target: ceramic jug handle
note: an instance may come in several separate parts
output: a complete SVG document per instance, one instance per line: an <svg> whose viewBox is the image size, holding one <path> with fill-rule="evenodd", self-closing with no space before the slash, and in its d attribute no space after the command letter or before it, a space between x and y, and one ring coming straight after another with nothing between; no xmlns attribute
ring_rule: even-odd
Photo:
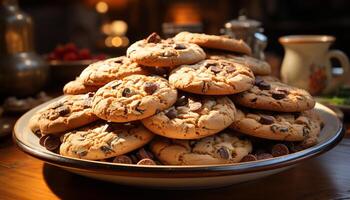
<svg viewBox="0 0 350 200"><path fill-rule="evenodd" d="M330 50L327 55L328 57L328 59L334 58L338 60L339 60L342 70L343 68L343 73L340 75L334 75L332 72L332 81L324 91L324 93L329 93L333 91L335 89L341 84L345 81L349 73L350 69L350 65L348 57L347 58L346 54L339 50Z"/></svg>

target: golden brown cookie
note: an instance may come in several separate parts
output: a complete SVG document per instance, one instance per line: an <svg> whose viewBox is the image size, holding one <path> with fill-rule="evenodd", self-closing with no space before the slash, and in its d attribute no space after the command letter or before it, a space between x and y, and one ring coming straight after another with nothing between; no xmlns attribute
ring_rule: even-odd
<svg viewBox="0 0 350 200"><path fill-rule="evenodd" d="M139 123L128 123L124 124L110 123L99 121L99 122L91 124L82 128L66 133L62 138L62 143L60 147L60 154L66 156L91 160L99 160L121 155L128 153L145 145L153 138L154 134L149 131Z"/></svg>
<svg viewBox="0 0 350 200"><path fill-rule="evenodd" d="M125 122L138 120L152 116L157 112L168 108L174 104L177 98L177 90L169 85L168 81L162 77L156 76L133 75L126 77L122 80L116 80L109 83L97 91L93 100L93 112L99 117L105 120L115 122Z"/></svg>
<svg viewBox="0 0 350 200"><path fill-rule="evenodd" d="M188 92L198 94L211 95L225 95L238 93L249 89L253 86L254 82L254 75L250 69L240 64L235 63L225 60L217 60L207 59L202 61L195 64L189 65L182 65L172 71L169 77L169 83L178 89Z"/></svg>
<svg viewBox="0 0 350 200"><path fill-rule="evenodd" d="M148 129L157 134L165 137L177 139L197 139L218 133L228 127L234 120L236 110L234 105L228 97L192 96L185 94L179 95L177 102L173 106L150 117L142 120L142 122Z"/></svg>
<svg viewBox="0 0 350 200"><path fill-rule="evenodd" d="M173 140L165 138L157 138L151 142L150 148L155 155L163 164L172 165L207 165L222 164L235 163L240 162L241 159L252 151L252 146L250 141L246 139L242 140L235 136L231 135L231 131L224 131L224 132L197 140Z"/></svg>
<svg viewBox="0 0 350 200"><path fill-rule="evenodd" d="M242 40L239 40L231 38L230 37L225 35L226 36L211 35L200 33L180 32L174 38L175 41L187 42L196 44L202 47L224 50L240 53L251 55L251 50L249 46Z"/></svg>
<svg viewBox="0 0 350 200"><path fill-rule="evenodd" d="M170 67L179 65L184 64L190 64L195 63L205 58L205 54L203 50L199 46L195 44L186 43L182 42L177 42L171 39L166 40L162 40L155 32L146 39L138 41L131 45L127 50L127 56L133 61L142 65L148 66L161 67Z"/></svg>
<svg viewBox="0 0 350 200"><path fill-rule="evenodd" d="M276 111L283 112L297 112L311 109L315 106L315 101L311 95L305 90L293 87L280 82L279 80L273 77L267 76L257 76L255 80L254 86L250 89L241 93L232 96L233 101L237 104L247 107L257 109Z"/></svg>

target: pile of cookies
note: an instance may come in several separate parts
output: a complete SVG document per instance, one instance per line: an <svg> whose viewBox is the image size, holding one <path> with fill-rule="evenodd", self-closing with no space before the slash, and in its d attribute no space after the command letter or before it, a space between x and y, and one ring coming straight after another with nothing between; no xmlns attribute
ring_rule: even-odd
<svg viewBox="0 0 350 200"><path fill-rule="evenodd" d="M162 39L154 32L147 38L136 42L127 49L127 55L94 63L87 67L76 80L66 84L64 88L64 97L37 112L30 121L30 127L33 132L41 136L40 143L48 149L64 156L91 160L144 165L164 164L169 165L198 165L234 163L251 161L281 156L315 145L321 129L321 120L313 108L316 102L308 92L282 83L276 78L269 76L271 69L268 63L249 56L252 51L243 41L224 36L182 32L173 38Z"/></svg>

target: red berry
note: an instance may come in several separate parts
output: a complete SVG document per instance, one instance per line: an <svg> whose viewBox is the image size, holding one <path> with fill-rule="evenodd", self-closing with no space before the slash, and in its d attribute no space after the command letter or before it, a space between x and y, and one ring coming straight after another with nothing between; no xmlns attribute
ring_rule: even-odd
<svg viewBox="0 0 350 200"><path fill-rule="evenodd" d="M79 51L78 55L80 60L91 59L91 57L90 50L86 48L84 48L80 50Z"/></svg>
<svg viewBox="0 0 350 200"><path fill-rule="evenodd" d="M93 58L93 59L98 60L102 60L106 59L106 55L104 54L97 54L99 55L95 55Z"/></svg>
<svg viewBox="0 0 350 200"><path fill-rule="evenodd" d="M61 45L60 45L56 46L56 48L54 49L54 53L57 58L61 58L63 55L65 51L65 48Z"/></svg>
<svg viewBox="0 0 350 200"><path fill-rule="evenodd" d="M54 52L52 52L48 55L47 59L51 61L52 60L58 60L59 59Z"/></svg>
<svg viewBox="0 0 350 200"><path fill-rule="evenodd" d="M78 55L77 54L73 52L68 52L70 53L66 53L63 57L63 60L66 61L71 61L78 60Z"/></svg>
<svg viewBox="0 0 350 200"><path fill-rule="evenodd" d="M66 53L69 52L77 52L77 48L75 44L73 43L67 43L64 47Z"/></svg>

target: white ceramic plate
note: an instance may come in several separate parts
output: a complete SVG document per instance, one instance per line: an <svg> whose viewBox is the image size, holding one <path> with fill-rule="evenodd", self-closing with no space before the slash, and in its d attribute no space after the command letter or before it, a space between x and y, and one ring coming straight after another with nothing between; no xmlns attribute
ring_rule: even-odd
<svg viewBox="0 0 350 200"><path fill-rule="evenodd" d="M223 165L189 166L143 166L92 161L85 160L66 157L51 152L47 150L39 144L39 138L31 132L28 126L28 122L31 116L38 110L47 104L46 103L31 110L22 116L17 122L14 129L14 139L21 150L39 159L67 170L81 175L97 179L104 180L126 185L130 185L146 187L187 189L194 188L210 188L223 186L246 181L256 179L280 172L292 167L306 159L319 155L333 148L342 138L344 133L342 124L333 111L321 104L316 104L316 109L320 114L325 123L323 128L317 145L299 152L271 159L246 163L231 164ZM51 101L58 101L56 99Z"/></svg>

